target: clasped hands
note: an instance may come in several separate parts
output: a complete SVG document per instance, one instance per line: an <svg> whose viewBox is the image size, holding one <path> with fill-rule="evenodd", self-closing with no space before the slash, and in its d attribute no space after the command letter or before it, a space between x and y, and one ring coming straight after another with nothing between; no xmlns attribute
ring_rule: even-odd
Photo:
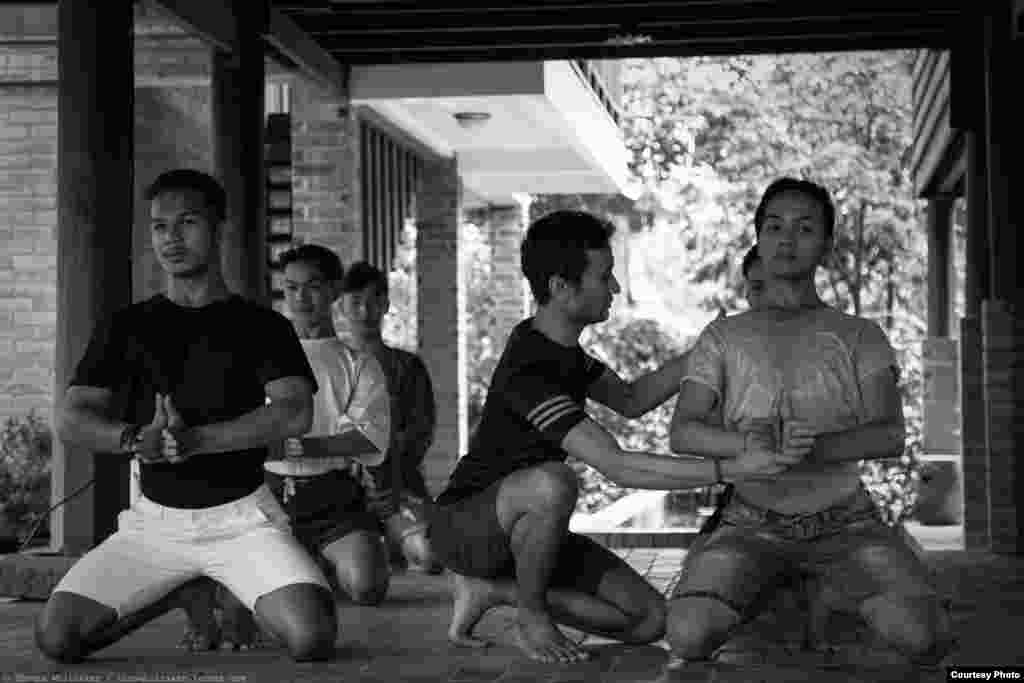
<svg viewBox="0 0 1024 683"><path fill-rule="evenodd" d="M177 464L183 462L195 454L198 443L195 431L188 427L176 409L170 396L157 393L155 397L155 409L152 421L141 428L133 441L131 451L141 462L149 464L158 463Z"/></svg>
<svg viewBox="0 0 1024 683"><path fill-rule="evenodd" d="M764 475L778 474L807 460L813 451L816 435L812 425L805 421L794 419L785 419L781 418L760 418L745 420L739 424L739 431L744 435L744 450L737 460L744 461L752 473Z"/></svg>

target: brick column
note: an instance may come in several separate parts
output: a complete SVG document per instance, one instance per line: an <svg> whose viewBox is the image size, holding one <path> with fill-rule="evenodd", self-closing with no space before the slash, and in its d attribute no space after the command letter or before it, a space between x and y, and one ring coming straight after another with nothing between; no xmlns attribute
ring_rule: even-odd
<svg viewBox="0 0 1024 683"><path fill-rule="evenodd" d="M1016 195L1024 179L1019 123L1022 112L1017 91L1019 87L1019 65L1024 57L1024 41L1011 39L1014 3L1009 0L994 0L986 6L985 96L986 106L985 150L987 159L988 213L988 249L990 256L990 295L982 304L984 392L987 416L991 550L998 553L1020 553L1024 548L1024 478L1018 476L1016 459L1024 443L1024 364L1020 361L1024 348L1024 325L1021 321L1022 275L1017 253L1018 230L1024 219L1024 208Z"/></svg>
<svg viewBox="0 0 1024 683"><path fill-rule="evenodd" d="M501 354L512 328L530 314L530 297L525 278L522 274L520 260L520 248L528 221L529 200L506 206L491 206L487 212L487 225L492 257L492 295L494 299L494 321L491 332L495 353Z"/></svg>
<svg viewBox="0 0 1024 683"><path fill-rule="evenodd" d="M963 486L963 516L965 548L969 550L987 550L989 546L988 459L987 455L985 402L983 376L982 335L979 317L963 317L960 322L960 389L961 459Z"/></svg>
<svg viewBox="0 0 1024 683"><path fill-rule="evenodd" d="M1022 491L1024 480L1017 461L1019 448L1024 439L1024 398L1021 394L1024 386L1024 321L1008 301L989 300L982 303L984 396L987 412L988 482L991 551L999 553L1020 553L1024 547L1022 536L1024 529L1020 517L1024 502Z"/></svg>
<svg viewBox="0 0 1024 683"><path fill-rule="evenodd" d="M960 412L964 510L963 514L965 547L970 550L989 550L990 541L988 486L988 462L986 436L986 416L983 377L982 334L980 315L982 300L988 298L989 286L987 232L987 215L988 211L983 128L983 117L976 117L975 130L967 132L967 170L965 184L967 207L967 229L965 251L965 315L960 322Z"/></svg>
<svg viewBox="0 0 1024 683"><path fill-rule="evenodd" d="M460 244L459 229L461 218L461 190L456 159L425 160L417 195L417 271L419 352L432 378L437 406L437 424L433 446L427 454L423 469L430 493L435 496L444 488L455 461L466 451L468 431L467 415L466 332L466 296L464 264L465 254Z"/></svg>
<svg viewBox="0 0 1024 683"><path fill-rule="evenodd" d="M307 79L298 77L291 81L293 230L297 242L320 244L337 252L346 266L361 258L363 243L359 204L360 190L358 127L347 98L329 92Z"/></svg>

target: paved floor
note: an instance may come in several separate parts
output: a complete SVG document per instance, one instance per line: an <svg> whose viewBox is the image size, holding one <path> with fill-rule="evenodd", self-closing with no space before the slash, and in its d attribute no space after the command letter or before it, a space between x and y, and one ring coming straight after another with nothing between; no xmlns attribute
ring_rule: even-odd
<svg viewBox="0 0 1024 683"><path fill-rule="evenodd" d="M765 616L724 647L717 663L670 667L666 650L657 646L635 647L589 639L585 642L595 655L590 662L569 666L542 665L524 660L513 646L510 609L492 610L480 624L480 632L498 643L482 652L449 648L445 635L450 613L447 579L409 574L395 576L387 603L377 608L341 606L338 657L329 663L295 665L278 651L233 653L221 652L187 656L174 648L184 623L181 613L168 614L82 664L71 667L53 665L36 652L32 640L32 623L42 604L37 601L0 601L0 681L102 681L244 683L260 681L322 681L494 683L647 682L771 682L808 681L835 683L920 680L947 681L945 668L909 670L896 655L874 646L869 639L855 638L852 617L836 617L831 624L837 646L832 654L802 652L798 645L798 620ZM1024 558L941 550L927 552L941 584L952 598L952 611L962 643L950 661L957 665L1024 666ZM662 591L669 592L679 577L683 550L673 549L636 549L618 551Z"/></svg>

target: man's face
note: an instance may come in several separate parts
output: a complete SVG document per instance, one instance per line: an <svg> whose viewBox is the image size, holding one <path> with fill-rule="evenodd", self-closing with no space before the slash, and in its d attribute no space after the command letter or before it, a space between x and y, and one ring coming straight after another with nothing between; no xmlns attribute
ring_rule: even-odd
<svg viewBox="0 0 1024 683"><path fill-rule="evenodd" d="M602 249L586 250L587 264L578 286L568 283L562 291L563 304L568 315L574 322L585 325L604 321L608 319L613 298L621 289L613 273L614 259L611 249L606 247Z"/></svg>
<svg viewBox="0 0 1024 683"><path fill-rule="evenodd" d="M377 291L376 285L370 284L362 289L343 293L341 299L341 311L343 315L350 324L361 329L380 329L383 318L388 309L388 299L386 295Z"/></svg>
<svg viewBox="0 0 1024 683"><path fill-rule="evenodd" d="M750 309L755 309L759 308L766 283L766 278L764 268L760 258L755 258L748 270L745 282L746 296Z"/></svg>
<svg viewBox="0 0 1024 683"><path fill-rule="evenodd" d="M150 208L151 243L159 264L166 273L174 277L186 278L196 276L206 271L218 254L217 245L218 234L217 225L201 194L193 190L163 192L153 199Z"/></svg>
<svg viewBox="0 0 1024 683"><path fill-rule="evenodd" d="M801 192L785 192L770 199L765 208L764 218L758 238L758 251L766 277L794 280L801 279L812 275L831 245L831 239L826 236L824 209L817 200Z"/></svg>
<svg viewBox="0 0 1024 683"><path fill-rule="evenodd" d="M284 293L285 309L288 316L298 322L309 323L319 322L331 318L331 305L335 298L336 285L324 279L322 274L316 266L306 262L296 261L287 264L284 270Z"/></svg>

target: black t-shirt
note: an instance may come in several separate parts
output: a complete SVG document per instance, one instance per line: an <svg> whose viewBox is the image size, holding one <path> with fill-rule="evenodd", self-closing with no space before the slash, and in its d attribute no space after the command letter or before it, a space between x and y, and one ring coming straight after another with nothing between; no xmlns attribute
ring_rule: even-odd
<svg viewBox="0 0 1024 683"><path fill-rule="evenodd" d="M438 504L449 504L479 491L518 470L551 461L562 461L568 456L560 445L566 434L586 416L584 408L588 387L604 373L606 365L585 353L580 346L565 347L533 328L533 319L529 318L515 326L492 378L481 419L466 455L459 460L446 489L437 499Z"/></svg>
<svg viewBox="0 0 1024 683"><path fill-rule="evenodd" d="M316 391L316 381L291 323L279 313L235 295L199 308L180 307L161 294L122 309L97 326L70 384L106 388L113 392L114 419L147 425L153 418L156 393L168 394L187 425L195 426L232 420L265 404L265 383L289 376L307 377ZM140 464L140 489L147 498L169 507L194 509L224 504L254 492L262 483L266 447L196 456L180 464Z"/></svg>

